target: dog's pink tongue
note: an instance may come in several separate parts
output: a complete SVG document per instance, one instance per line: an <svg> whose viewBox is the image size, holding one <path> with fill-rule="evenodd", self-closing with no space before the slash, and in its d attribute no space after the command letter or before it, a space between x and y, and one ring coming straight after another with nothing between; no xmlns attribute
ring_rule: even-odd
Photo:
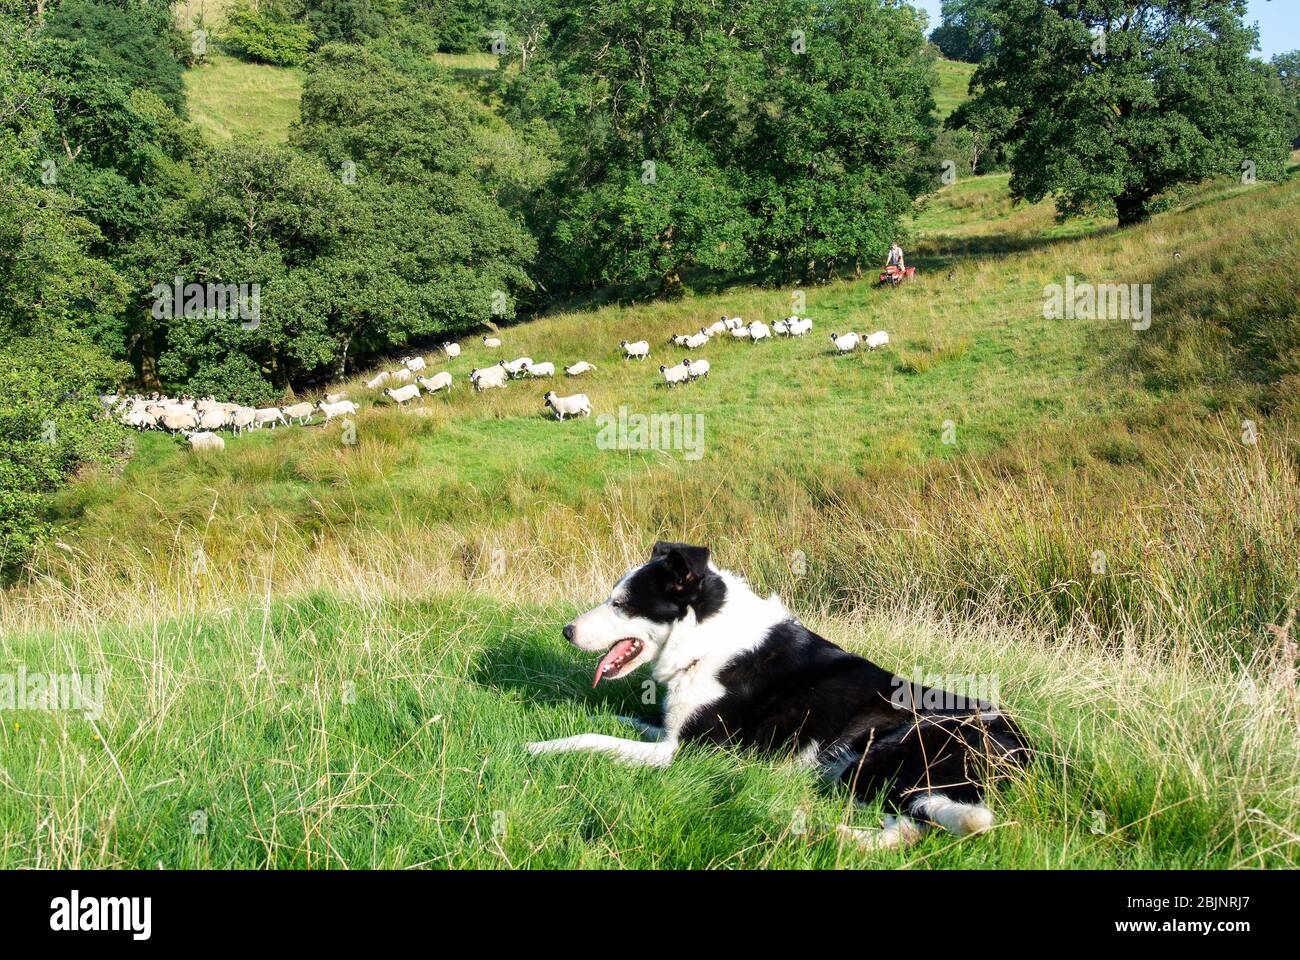
<svg viewBox="0 0 1300 960"><path fill-rule="evenodd" d="M604 679L607 672L612 671L614 662L629 652L634 645L634 640L626 639L617 642L605 655L597 665L592 685L593 689Z"/></svg>

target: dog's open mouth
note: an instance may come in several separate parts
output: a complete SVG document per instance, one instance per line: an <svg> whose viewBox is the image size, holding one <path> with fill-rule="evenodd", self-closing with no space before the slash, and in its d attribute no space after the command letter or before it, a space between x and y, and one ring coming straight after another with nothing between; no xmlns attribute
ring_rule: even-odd
<svg viewBox="0 0 1300 960"><path fill-rule="evenodd" d="M598 663L593 681L593 688L604 679L613 679L621 675L625 667L639 656L644 646L643 641L635 638L627 638L617 641Z"/></svg>

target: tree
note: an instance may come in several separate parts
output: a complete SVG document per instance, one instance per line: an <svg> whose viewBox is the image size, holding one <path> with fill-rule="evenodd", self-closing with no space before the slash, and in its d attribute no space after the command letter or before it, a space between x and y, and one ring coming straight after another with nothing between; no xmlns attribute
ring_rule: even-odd
<svg viewBox="0 0 1300 960"><path fill-rule="evenodd" d="M223 37L234 50L247 60L281 66L302 66L308 58L314 35L306 24L290 19L269 3L256 9L246 0L226 10Z"/></svg>
<svg viewBox="0 0 1300 960"><path fill-rule="evenodd" d="M873 251L883 254L902 214L924 184L925 152L931 138L930 64L923 54L922 21L911 8L858 0L828 5L802 0L668 0L648 8L634 0L605 0L593 5L558 5L548 26L551 41L511 83L506 97L523 119L543 119L557 130L568 151L536 204L535 222L551 284L656 283L661 293L674 294L690 270L813 275Z"/></svg>
<svg viewBox="0 0 1300 960"><path fill-rule="evenodd" d="M943 0L941 11L941 24L931 34L930 39L948 59L978 64L992 51L996 40L991 14L992 0Z"/></svg>
<svg viewBox="0 0 1300 960"><path fill-rule="evenodd" d="M1061 218L1110 209L1123 227L1149 219L1157 200L1175 187L1217 175L1253 175L1265 180L1282 175L1287 152L1280 121L1281 105L1268 88L1267 68L1250 57L1258 35L1244 24L1245 0L1173 0L1115 3L1111 0L1003 0L990 14L1001 39L972 79L982 109L1012 112L1017 118L1004 137L1013 144L1011 194L1034 202L1053 194Z"/></svg>
<svg viewBox="0 0 1300 960"><path fill-rule="evenodd" d="M101 62L110 74L120 79L128 89L142 87L151 91L179 115L185 113L185 95L181 75L181 65L174 55L170 39L158 22L150 9L124 4L99 3L94 0L65 0L46 16L46 30L50 37L80 43L86 55Z"/></svg>
<svg viewBox="0 0 1300 960"><path fill-rule="evenodd" d="M1275 72L1280 95L1286 106L1289 120L1287 129L1292 141L1292 146L1300 150L1300 49L1287 53L1275 55L1271 62Z"/></svg>

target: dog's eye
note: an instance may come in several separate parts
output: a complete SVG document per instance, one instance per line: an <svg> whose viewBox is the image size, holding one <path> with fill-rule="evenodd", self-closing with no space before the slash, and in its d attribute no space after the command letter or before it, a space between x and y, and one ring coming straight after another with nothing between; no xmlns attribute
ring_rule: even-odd
<svg viewBox="0 0 1300 960"><path fill-rule="evenodd" d="M611 607L615 609L623 609L624 605L623 601L619 600L611 600Z"/></svg>

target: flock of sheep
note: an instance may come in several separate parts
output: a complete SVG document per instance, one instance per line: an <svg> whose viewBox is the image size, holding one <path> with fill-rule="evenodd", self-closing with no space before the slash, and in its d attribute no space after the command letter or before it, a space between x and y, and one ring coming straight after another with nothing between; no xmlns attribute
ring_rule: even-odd
<svg viewBox="0 0 1300 960"><path fill-rule="evenodd" d="M256 408L204 398L170 398L156 393L149 396L101 396L105 409L136 430L159 429L182 435L195 450L224 450L224 441L215 431L228 429L237 434L248 430L308 423L319 411L326 423L338 416L357 414L357 406L342 393L329 393L318 403L302 402L283 407ZM673 335L668 342L695 351L721 336L758 343L775 335L792 338L806 335L814 326L810 319L791 316L767 326L759 320L746 324L738 317L724 317L695 333ZM381 372L364 384L371 390L380 390L395 404L403 407L419 397L453 389L453 375L445 370L426 377L427 364L423 356L405 357L398 368ZM554 378L557 369L552 362L536 362L527 356L472 370L468 378L475 391L505 387L510 380L522 378ZM674 366L661 365L659 370L667 387L708 377L709 360L686 358ZM542 398L558 419L591 414L589 397L581 393L561 397L551 390ZM883 330L870 334L831 334L831 342L838 353L849 353L863 345L873 350L889 343L888 334ZM625 360L648 358L651 344L644 340L632 342L620 341ZM564 368L565 375L574 378L595 370L596 366L582 359ZM447 341L440 348L449 360L461 355L461 344ZM499 337L485 336L481 342L490 350L503 345Z"/></svg>

